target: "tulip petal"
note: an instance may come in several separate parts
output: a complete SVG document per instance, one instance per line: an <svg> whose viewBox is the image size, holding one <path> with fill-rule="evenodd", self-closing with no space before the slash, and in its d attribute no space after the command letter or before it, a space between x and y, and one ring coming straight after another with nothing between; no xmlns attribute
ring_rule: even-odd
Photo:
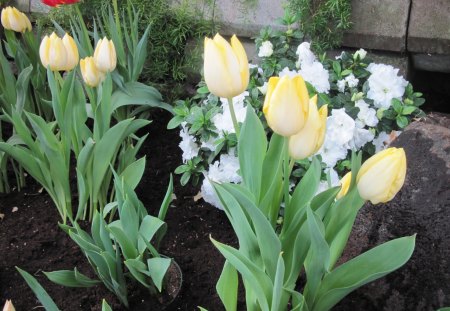
<svg viewBox="0 0 450 311"><path fill-rule="evenodd" d="M238 60L240 68L242 87L241 85L242 92L246 90L248 86L249 80L249 74L250 76L249 70L248 59L245 50L243 46L236 36L237 35L233 35L231 39L231 46Z"/></svg>

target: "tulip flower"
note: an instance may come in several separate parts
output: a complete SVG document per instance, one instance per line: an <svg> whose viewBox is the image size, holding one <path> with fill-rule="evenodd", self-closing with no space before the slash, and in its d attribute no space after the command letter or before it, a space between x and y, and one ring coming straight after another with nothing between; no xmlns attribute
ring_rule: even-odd
<svg viewBox="0 0 450 311"><path fill-rule="evenodd" d="M317 106L317 94L309 101L309 110L307 120L305 126L300 131L289 138L289 152L291 157L297 160L306 158L316 153L321 147L325 139L326 125L328 111L326 105L322 106L318 111Z"/></svg>
<svg viewBox="0 0 450 311"><path fill-rule="evenodd" d="M105 78L105 74L97 69L94 58L92 57L87 57L81 60L80 61L80 66L83 79L88 86L93 87L97 87Z"/></svg>
<svg viewBox="0 0 450 311"><path fill-rule="evenodd" d="M352 176L351 172L348 172L340 181L341 189L339 193L337 194L336 199L339 199L345 196L347 193L349 189L352 177Z"/></svg>
<svg viewBox="0 0 450 311"><path fill-rule="evenodd" d="M115 47L113 41L109 40L105 37L105 38L99 40L96 47L94 54L94 58L97 69L104 73L109 72L113 72L116 67L117 63L117 59Z"/></svg>
<svg viewBox="0 0 450 311"><path fill-rule="evenodd" d="M374 204L380 203L385 203L391 200L403 186L406 174L406 156L403 148L389 148L376 154L367 160L361 167L357 176L357 187L360 195L364 200L369 200Z"/></svg>
<svg viewBox="0 0 450 311"><path fill-rule="evenodd" d="M3 311L15 311L15 309L13 305L11 300L7 300L4 306Z"/></svg>
<svg viewBox="0 0 450 311"><path fill-rule="evenodd" d="M81 0L42 0L42 4L43 3L49 6L55 7L61 5L69 4L73 4L78 2Z"/></svg>
<svg viewBox="0 0 450 311"><path fill-rule="evenodd" d="M64 46L66 50L67 56L66 66L65 71L69 71L76 67L79 61L79 55L77 46L74 40L71 36L66 33L62 39Z"/></svg>
<svg viewBox="0 0 450 311"><path fill-rule="evenodd" d="M61 38L59 38L54 32L49 36L45 36L42 41L40 46L40 50L39 50L41 61L44 67L47 68L49 67L52 71L61 71L65 69L67 61L67 56L66 49L63 42Z"/></svg>
<svg viewBox="0 0 450 311"><path fill-rule="evenodd" d="M23 33L26 31L31 31L32 27L30 21L26 15L15 8L9 6L1 10L1 22L4 28L10 30Z"/></svg>
<svg viewBox="0 0 450 311"><path fill-rule="evenodd" d="M301 131L305 125L308 116L309 108L309 97L305 82L301 76L298 75L292 78L286 76L282 78L276 77L269 78L267 93L265 98L263 110L268 124L274 132L282 136L287 137L294 135Z"/></svg>
<svg viewBox="0 0 450 311"><path fill-rule="evenodd" d="M219 97L230 99L240 94L246 90L249 82L249 69L247 56L245 50L240 42L234 34L231 39L231 45L217 33L213 39L205 38L204 57L204 73L205 81L210 92Z"/></svg>

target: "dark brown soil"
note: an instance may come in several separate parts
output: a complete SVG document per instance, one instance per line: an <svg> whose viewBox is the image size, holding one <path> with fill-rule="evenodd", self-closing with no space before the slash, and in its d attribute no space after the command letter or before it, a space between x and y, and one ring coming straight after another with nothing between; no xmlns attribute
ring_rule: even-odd
<svg viewBox="0 0 450 311"><path fill-rule="evenodd" d="M71 270L75 267L87 276L95 277L87 261L76 245L58 226L59 217L57 211L48 195L28 177L29 185L24 191L0 197L0 214L5 214L0 223L0 305L7 299L12 299L17 310L32 310L40 304L14 267L17 266L33 274L48 292L61 310L101 310L101 301L104 297L114 310L125 310L112 293L102 286L97 286L87 289L73 289L56 285L47 280L41 271L51 271L65 269ZM164 310L196 310L198 305L211 310L220 310L221 303L215 291L215 286L221 271L224 259L209 240L210 235L222 242L236 245L235 236L223 212L200 201L194 203L193 198L199 190L193 187L181 187L178 176L174 176L175 191L176 197L167 215L168 232L161 246L161 253L174 258L183 271L183 283L179 296ZM165 194L170 174L180 163L181 156L178 146L179 140L178 131L167 131L165 127L170 117L166 112L156 112L153 117L154 122L144 130L150 134L140 153L147 156L147 170L137 191L140 198L151 214L156 214ZM130 310L161 310L165 308L138 287L129 288Z"/></svg>

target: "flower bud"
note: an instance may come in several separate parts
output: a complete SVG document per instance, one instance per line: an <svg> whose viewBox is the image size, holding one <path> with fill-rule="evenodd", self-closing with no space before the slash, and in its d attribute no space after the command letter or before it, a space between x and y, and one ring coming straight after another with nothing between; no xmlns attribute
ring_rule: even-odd
<svg viewBox="0 0 450 311"><path fill-rule="evenodd" d="M339 193L337 194L336 199L339 199L345 196L347 193L349 189L352 177L352 174L350 170L340 181L341 189Z"/></svg>
<svg viewBox="0 0 450 311"><path fill-rule="evenodd" d="M374 204L387 202L394 198L394 197L403 186L406 174L406 156L403 148L393 148L393 147L382 151L369 158L361 167L357 176L357 187L360 195L364 200L369 200Z"/></svg>
<svg viewBox="0 0 450 311"><path fill-rule="evenodd" d="M94 54L94 58L97 69L104 73L114 71L116 67L117 63L117 59L115 47L113 41L109 40L105 36L105 38L99 40L96 47Z"/></svg>
<svg viewBox="0 0 450 311"><path fill-rule="evenodd" d="M316 153L321 147L325 139L326 125L328 111L326 105L322 106L318 111L317 106L317 94L309 101L309 111L305 126L300 131L289 138L289 153L292 158L298 160L306 158Z"/></svg>
<svg viewBox="0 0 450 311"><path fill-rule="evenodd" d="M263 111L269 126L271 127L274 132L282 136L288 137L300 132L303 128L307 120L309 108L309 97L305 82L299 74L292 78L285 76L281 78L277 77L272 77L269 79L266 97L264 103Z"/></svg>
<svg viewBox="0 0 450 311"><path fill-rule="evenodd" d="M92 57L87 57L85 58L80 60L80 67L83 79L86 84L91 87L97 87L105 78L105 74L97 69L94 58Z"/></svg>
<svg viewBox="0 0 450 311"><path fill-rule="evenodd" d="M67 61L67 53L62 39L60 38L54 32L49 36L45 36L42 41L39 50L41 61L44 67L47 68L49 67L51 71L61 71L66 69Z"/></svg>
<svg viewBox="0 0 450 311"><path fill-rule="evenodd" d="M15 309L13 305L11 300L6 300L6 302L4 306L3 311L15 311Z"/></svg>
<svg viewBox="0 0 450 311"><path fill-rule="evenodd" d="M31 31L32 27L30 21L26 15L15 8L9 6L1 10L1 22L4 28L10 30L23 33L26 31Z"/></svg>
<svg viewBox="0 0 450 311"><path fill-rule="evenodd" d="M246 90L249 82L249 67L246 53L242 45L235 35L231 38L231 45L222 37L218 33L213 39L205 38L204 57L204 73L205 81L211 93L219 97L226 98L232 98L240 94Z"/></svg>
<svg viewBox="0 0 450 311"><path fill-rule="evenodd" d="M353 55L354 60L357 60L359 57L359 60L363 60L366 56L367 55L367 51L365 51L365 50L361 48L362 49L360 49L354 53L354 57Z"/></svg>
<svg viewBox="0 0 450 311"><path fill-rule="evenodd" d="M69 71L75 68L77 65L79 61L79 55L77 46L74 40L71 36L66 33L63 38L62 40L66 51L67 57L66 66L65 71Z"/></svg>

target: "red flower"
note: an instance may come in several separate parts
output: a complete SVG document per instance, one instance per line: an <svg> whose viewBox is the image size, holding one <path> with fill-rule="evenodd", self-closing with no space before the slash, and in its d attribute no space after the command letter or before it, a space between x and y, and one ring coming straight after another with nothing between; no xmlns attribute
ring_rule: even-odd
<svg viewBox="0 0 450 311"><path fill-rule="evenodd" d="M54 7L60 5L69 4L73 4L78 2L81 0L42 0L42 4L43 3L50 6Z"/></svg>

